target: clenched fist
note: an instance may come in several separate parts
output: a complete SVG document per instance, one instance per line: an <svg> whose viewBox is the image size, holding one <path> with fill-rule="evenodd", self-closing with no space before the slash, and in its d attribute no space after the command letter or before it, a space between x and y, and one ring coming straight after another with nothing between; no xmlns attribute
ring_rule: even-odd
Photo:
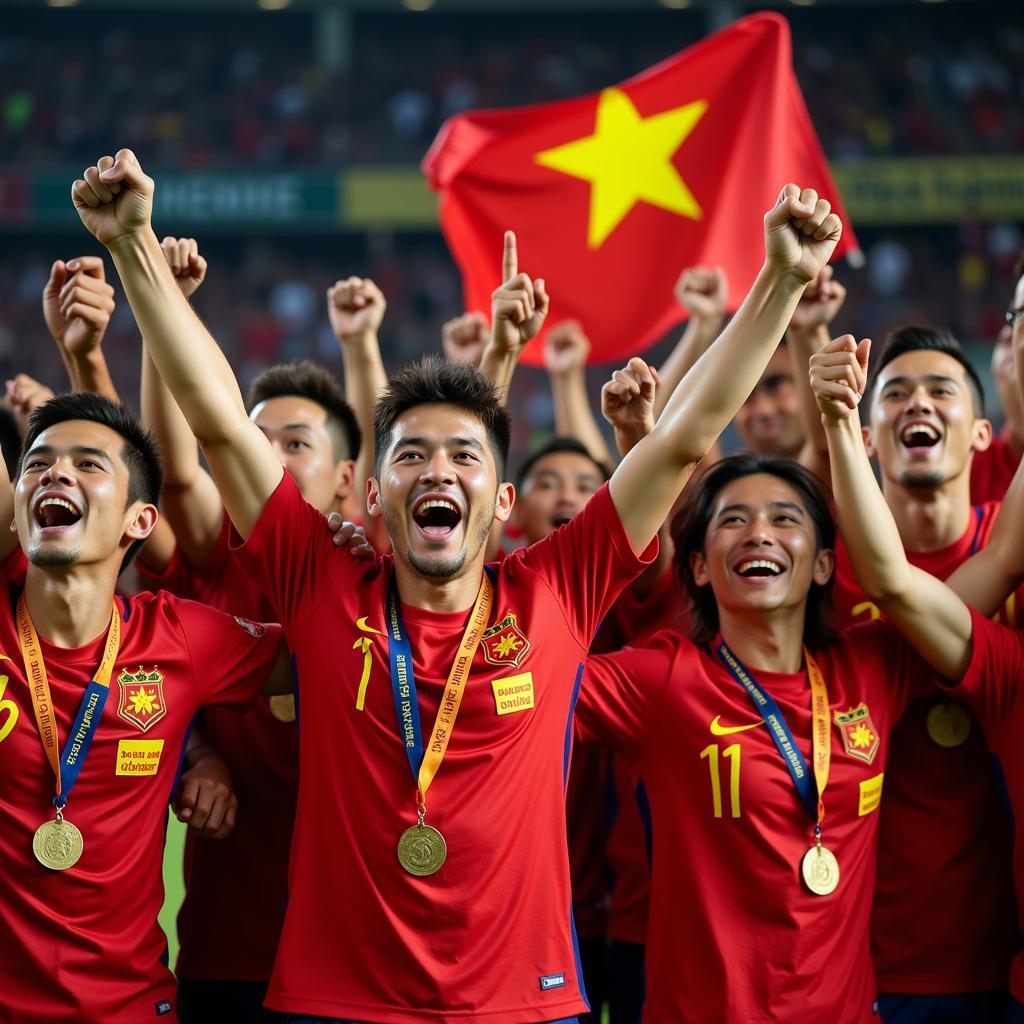
<svg viewBox="0 0 1024 1024"><path fill-rule="evenodd" d="M442 327L442 349L447 359L454 363L465 363L475 367L479 366L489 333L489 326L486 316L480 312L466 312L445 322Z"/></svg>
<svg viewBox="0 0 1024 1024"><path fill-rule="evenodd" d="M207 270L207 260L199 254L197 240L190 238L178 239L168 235L161 243L161 248L178 286L186 298L190 298L204 281Z"/></svg>
<svg viewBox="0 0 1024 1024"><path fill-rule="evenodd" d="M831 257L842 234L842 224L838 216L831 212L831 203L819 197L814 189L803 189L791 183L783 187L775 206L764 215L765 244L767 263L776 270L791 277L800 285L805 285L815 278Z"/></svg>
<svg viewBox="0 0 1024 1024"><path fill-rule="evenodd" d="M726 275L721 267L709 267L697 266L683 270L675 288L675 296L681 305L688 310L691 316L707 319L724 317L726 310L728 291Z"/></svg>
<svg viewBox="0 0 1024 1024"><path fill-rule="evenodd" d="M134 153L128 149L120 149L115 157L105 156L100 158L96 165L85 170L82 178L75 181L72 188L72 199L83 223L100 242L109 247L125 236L140 233L150 228L154 190L154 181L144 174Z"/></svg>
<svg viewBox="0 0 1024 1024"><path fill-rule="evenodd" d="M333 332L340 342L363 335L376 334L382 322L387 306L384 295L372 280L354 277L336 282L327 292L328 315Z"/></svg>

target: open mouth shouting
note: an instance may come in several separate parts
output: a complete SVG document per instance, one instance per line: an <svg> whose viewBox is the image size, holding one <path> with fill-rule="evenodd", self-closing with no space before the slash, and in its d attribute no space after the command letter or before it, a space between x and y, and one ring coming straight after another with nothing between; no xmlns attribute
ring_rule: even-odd
<svg viewBox="0 0 1024 1024"><path fill-rule="evenodd" d="M754 584L771 581L783 574L785 570L784 564L772 557L754 557L746 556L734 564L734 572L744 579Z"/></svg>
<svg viewBox="0 0 1024 1024"><path fill-rule="evenodd" d="M33 520L40 533L46 536L58 535L71 529L81 520L83 514L76 502L60 492L47 491L43 493L36 501L33 512Z"/></svg>
<svg viewBox="0 0 1024 1024"><path fill-rule="evenodd" d="M412 510L412 518L416 527L423 536L432 541L445 541L454 533L462 521L463 512L458 503L449 495L442 493L432 493L421 496L414 504Z"/></svg>
<svg viewBox="0 0 1024 1024"><path fill-rule="evenodd" d="M938 445L942 438L940 430L929 422L918 420L906 424L899 433L899 440L904 449L911 453L924 453Z"/></svg>

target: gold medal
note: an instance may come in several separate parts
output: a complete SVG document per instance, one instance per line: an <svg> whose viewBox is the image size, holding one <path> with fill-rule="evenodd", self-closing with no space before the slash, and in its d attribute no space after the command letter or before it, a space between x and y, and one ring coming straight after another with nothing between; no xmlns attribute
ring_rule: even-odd
<svg viewBox="0 0 1024 1024"><path fill-rule="evenodd" d="M36 858L42 866L58 871L70 868L78 861L83 851L84 843L82 835L78 828L68 820L59 817L42 824L36 831L33 838L33 851Z"/></svg>
<svg viewBox="0 0 1024 1024"><path fill-rule="evenodd" d="M408 828L402 835L398 843L397 851L400 864L410 874L420 877L432 875L439 870L446 860L447 852L446 843L441 833L433 827L421 823Z"/></svg>
<svg viewBox="0 0 1024 1024"><path fill-rule="evenodd" d="M934 705L928 713L926 723L929 737L938 745L945 748L955 748L965 743L971 733L971 720L965 708L957 702L947 700Z"/></svg>
<svg viewBox="0 0 1024 1024"><path fill-rule="evenodd" d="M802 860L801 868L804 881L810 891L815 894L823 896L828 895L835 891L839 883L839 864L834 854L826 848L820 845L815 845L806 852Z"/></svg>
<svg viewBox="0 0 1024 1024"><path fill-rule="evenodd" d="M296 708L294 695L290 694L284 695L274 695L269 698L270 711L275 719L284 723L291 723L296 721Z"/></svg>

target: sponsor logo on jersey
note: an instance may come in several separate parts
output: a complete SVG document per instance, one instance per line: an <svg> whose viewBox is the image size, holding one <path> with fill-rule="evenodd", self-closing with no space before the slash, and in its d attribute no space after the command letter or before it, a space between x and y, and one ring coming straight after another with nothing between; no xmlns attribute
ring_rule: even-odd
<svg viewBox="0 0 1024 1024"><path fill-rule="evenodd" d="M884 777L884 772L859 783L859 797L858 816L864 816L875 811L880 807Z"/></svg>
<svg viewBox="0 0 1024 1024"><path fill-rule="evenodd" d="M125 668L118 677L120 696L118 708L118 716L145 732L166 715L166 706L163 689L163 675L155 668L147 670L140 666L137 672L132 673Z"/></svg>
<svg viewBox="0 0 1024 1024"><path fill-rule="evenodd" d="M491 683L495 701L497 714L500 716L533 709L535 705L535 699L532 672L523 673L495 680Z"/></svg>
<svg viewBox="0 0 1024 1024"><path fill-rule="evenodd" d="M155 1005L156 1016L163 1016L171 1012L172 1008L172 1004L170 1000L160 1000Z"/></svg>
<svg viewBox="0 0 1024 1024"><path fill-rule="evenodd" d="M709 728L712 735L719 736L727 736L746 731L757 727L763 724L764 720L741 725L732 726L721 724L721 716L717 715L712 721Z"/></svg>
<svg viewBox="0 0 1024 1024"><path fill-rule="evenodd" d="M117 758L115 766L115 775L137 777L152 776L158 773L164 743L163 739L140 740L123 739L118 742Z"/></svg>
<svg viewBox="0 0 1024 1024"><path fill-rule="evenodd" d="M565 987L566 983L564 972L558 972L549 975L541 976L539 980L541 990L544 991L557 988Z"/></svg>
<svg viewBox="0 0 1024 1024"><path fill-rule="evenodd" d="M872 764L878 752L880 745L878 732L873 723L867 705L863 703L844 712L834 711L834 719L842 737L845 751L849 756L859 759L868 764Z"/></svg>
<svg viewBox="0 0 1024 1024"><path fill-rule="evenodd" d="M233 616L235 623L254 639L260 639L265 635L266 629L264 625L253 621L236 616Z"/></svg>
<svg viewBox="0 0 1024 1024"><path fill-rule="evenodd" d="M532 645L517 623L515 613L507 612L502 619L483 633L481 643L485 660L491 664L518 668Z"/></svg>

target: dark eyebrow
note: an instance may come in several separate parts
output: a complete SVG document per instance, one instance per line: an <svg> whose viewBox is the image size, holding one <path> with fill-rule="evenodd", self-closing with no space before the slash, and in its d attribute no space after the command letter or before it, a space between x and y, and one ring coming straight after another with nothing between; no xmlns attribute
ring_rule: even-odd
<svg viewBox="0 0 1024 1024"><path fill-rule="evenodd" d="M784 509L788 511L794 511L801 515L804 515L804 509L799 505L793 502L785 501L777 501L769 503L769 507L773 509ZM733 503L723 508L717 513L716 518L732 511L740 511L745 512L749 511L750 506L742 503Z"/></svg>
<svg viewBox="0 0 1024 1024"><path fill-rule="evenodd" d="M950 376L942 374L926 374L919 378L915 378L905 375L892 377L887 380L883 381L881 386L883 390L894 384L899 384L905 386L911 386L915 384L918 379L928 383L948 383L957 386L962 386L961 382Z"/></svg>
<svg viewBox="0 0 1024 1024"><path fill-rule="evenodd" d="M301 431L312 432L312 427L303 423L293 423L289 424L285 424L282 430L297 430Z"/></svg>
<svg viewBox="0 0 1024 1024"><path fill-rule="evenodd" d="M86 455L102 461L109 465L113 464L111 458L104 450L90 446L77 445L70 447L70 452L75 455ZM34 455L53 455L56 449L51 444L34 445L25 455L25 460Z"/></svg>

